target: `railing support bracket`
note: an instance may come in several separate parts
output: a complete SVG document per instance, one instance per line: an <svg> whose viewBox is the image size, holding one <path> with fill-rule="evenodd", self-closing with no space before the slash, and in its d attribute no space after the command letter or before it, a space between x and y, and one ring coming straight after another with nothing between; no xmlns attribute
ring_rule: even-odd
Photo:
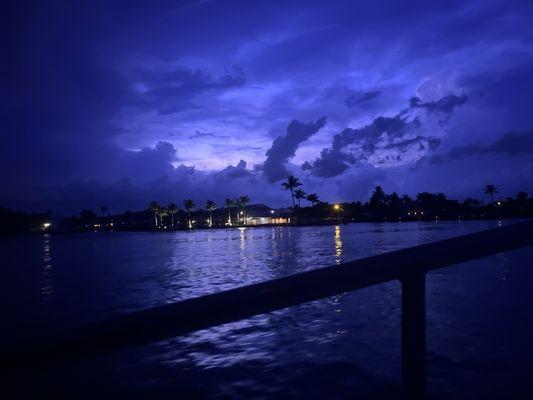
<svg viewBox="0 0 533 400"><path fill-rule="evenodd" d="M425 273L421 272L417 272L406 276L401 279L402 289L402 314L401 331L402 337L401 341L402 359L402 381L403 389L407 399L419 399L424 397L426 385L426 332L425 309Z"/></svg>

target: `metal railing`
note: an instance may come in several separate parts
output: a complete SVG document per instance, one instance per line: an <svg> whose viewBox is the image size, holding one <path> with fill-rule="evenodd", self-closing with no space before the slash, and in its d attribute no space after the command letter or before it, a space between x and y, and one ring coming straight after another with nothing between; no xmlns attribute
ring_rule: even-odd
<svg viewBox="0 0 533 400"><path fill-rule="evenodd" d="M55 337L29 351L11 351L10 357L4 357L4 362L11 366L67 361L91 356L107 354L123 349L142 345L289 307L393 280L401 281L402 299L402 382L405 392L411 398L422 397L426 384L425 285L425 274L429 271L528 246L533 244L533 220L506 226L378 255L333 266L309 271L285 277L140 311L88 326L82 329Z"/></svg>

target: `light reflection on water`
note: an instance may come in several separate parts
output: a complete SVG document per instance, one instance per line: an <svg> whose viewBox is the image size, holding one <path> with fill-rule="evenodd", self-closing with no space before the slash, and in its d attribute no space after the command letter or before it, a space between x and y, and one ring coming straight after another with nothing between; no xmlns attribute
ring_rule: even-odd
<svg viewBox="0 0 533 400"><path fill-rule="evenodd" d="M41 285L42 303L45 303L53 299L54 291L53 271L52 267L52 263L51 242L50 234L46 233L43 236L43 249L42 262Z"/></svg>
<svg viewBox="0 0 533 400"><path fill-rule="evenodd" d="M341 263L342 249L342 245L343 243L341 237L341 229L340 225L336 225L335 228L334 238L335 246L335 256L336 256L335 260L336 264L340 264Z"/></svg>
<svg viewBox="0 0 533 400"><path fill-rule="evenodd" d="M390 251L397 249L506 224L488 221L384 224L358 224L317 227L275 227L163 233L100 233L22 238L0 243L7 260L3 292L10 300L2 305L16 304L21 308L3 314L20 318L21 313L36 326L35 332L48 326L68 326L161 304L185 299ZM114 358L111 375L123 376L122 385L133 388L144 385L166 386L171 380L178 387L199 385L208 395L224 394L232 398L280 395L311 398L342 397L366 389L399 382L400 287L396 281L384 284L167 340ZM516 376L533 357L522 349L533 323L529 307L533 302L533 293L526 287L533 277L528 265L533 252L529 249L477 261L469 268L460 266L428 274L428 332L431 385L438 391L476 395L474 382L492 374L500 376L483 386L492 390L503 379L501 370L493 365L504 365L508 374ZM511 315L519 311L522 316L518 323ZM460 378L466 369L470 378ZM14 337L18 331L7 331Z"/></svg>

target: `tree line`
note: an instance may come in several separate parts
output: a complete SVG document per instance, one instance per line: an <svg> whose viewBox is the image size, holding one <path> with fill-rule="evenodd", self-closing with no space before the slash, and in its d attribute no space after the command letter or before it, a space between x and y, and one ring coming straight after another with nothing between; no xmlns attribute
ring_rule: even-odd
<svg viewBox="0 0 533 400"><path fill-rule="evenodd" d="M289 208L275 210L263 205L251 205L249 196L243 195L233 199L227 197L219 207L214 200L206 200L202 207L198 207L192 199L184 199L181 208L172 202L164 206L156 201L151 201L145 211L127 211L121 214L111 215L107 206L102 206L98 214L89 209L82 210L79 214L60 221L55 219L54 226L50 227L50 221L54 220L51 212L29 214L0 208L0 233L61 230L68 231L102 229L114 230L200 228L243 226L249 222L249 209L253 207L252 217L260 217L269 223L278 222L281 218L294 224L322 224L352 222L374 222L393 221L477 219L533 217L533 200L526 192L520 191L514 197L498 198L499 190L494 184L486 184L480 192L484 197L480 199L468 198L462 201L450 199L443 193L420 192L414 198L407 194L387 193L380 184L374 188L368 201L363 203L359 201L332 204L320 200L317 193L307 193L302 189L303 183L296 177L290 176L281 184L281 188L289 192L291 204Z"/></svg>
<svg viewBox="0 0 533 400"><path fill-rule="evenodd" d="M227 220L226 225L231 226L237 224L246 224L246 213L247 207L250 202L249 196L244 195L234 199L226 198L224 201L224 207L227 211ZM151 201L147 209L153 213L155 229L164 226L165 218L170 217L170 227L175 228L175 217L179 210L175 203L169 203L166 207L155 201ZM198 211L195 202L191 199L184 199L183 206L187 216L187 226L190 230L197 223L192 217L193 211ZM207 226L212 228L213 224L213 213L218 207L214 200L207 200L205 203L205 209L208 213ZM232 209L237 209L237 214L232 214ZM236 220L232 217L236 215Z"/></svg>

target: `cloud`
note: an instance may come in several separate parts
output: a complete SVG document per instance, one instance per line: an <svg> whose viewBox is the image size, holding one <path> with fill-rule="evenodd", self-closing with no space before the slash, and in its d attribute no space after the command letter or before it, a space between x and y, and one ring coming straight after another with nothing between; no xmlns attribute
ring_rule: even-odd
<svg viewBox="0 0 533 400"><path fill-rule="evenodd" d="M456 146L444 154L434 155L428 159L431 163L440 164L451 160L455 160L463 158L494 154L495 155L505 155L509 157L514 157L522 155L529 155L533 154L533 130L518 133L512 132L504 135L492 143L487 145L479 143L462 146Z"/></svg>
<svg viewBox="0 0 533 400"><path fill-rule="evenodd" d="M350 108L351 108L355 107L364 103L366 103L376 98L381 95L381 91L369 91L371 92L366 92L361 95L360 93L352 94L346 99L345 104Z"/></svg>
<svg viewBox="0 0 533 400"><path fill-rule="evenodd" d="M323 149L320 154L320 157L313 162L306 162L301 166L302 170L311 170L314 176L326 178L333 177L341 174L349 168L348 160L351 158L345 154L336 154L330 149Z"/></svg>
<svg viewBox="0 0 533 400"><path fill-rule="evenodd" d="M136 82L139 98L139 104L145 107L157 109L159 113L165 115L180 112L192 108L202 108L201 104L197 101L200 96L207 93L221 91L226 89L240 87L244 85L246 81L243 71L236 67L229 69L222 75L216 75L205 69L192 69L181 66L172 70L144 70L139 73Z"/></svg>
<svg viewBox="0 0 533 400"><path fill-rule="evenodd" d="M370 123L360 128L346 128L334 136L331 146L322 150L319 157L311 162L307 161L302 165L302 169L310 171L312 175L319 177L332 177L342 174L353 165L364 163L390 166L417 161L428 151L433 151L440 145L441 139L434 136L421 134L429 128L424 123L430 124L430 120L423 115L416 113L417 109L424 109L428 113L440 113L451 114L455 108L465 103L468 98L449 95L435 102L422 103L419 98L411 98L410 106L391 117L379 116Z"/></svg>
<svg viewBox="0 0 533 400"><path fill-rule="evenodd" d="M326 124L326 117L322 117L313 123L305 123L294 120L288 125L285 136L280 136L274 140L270 149L266 153L267 158L263 164L262 170L269 182L276 182L287 177L290 173L286 167L287 161L294 156L300 144L301 144L321 129Z"/></svg>
<svg viewBox="0 0 533 400"><path fill-rule="evenodd" d="M396 146L395 139L401 139L417 130L420 124L417 118L410 120L402 114L398 114L393 117L385 117L381 116L375 119L369 124L357 129L347 128L334 136L331 147L322 150L319 157L311 163L306 163L304 169L310 170L315 176L324 177L330 177L338 175L348 169L350 165L368 161L369 157L375 154L379 147L387 147L390 149Z"/></svg>
<svg viewBox="0 0 533 400"><path fill-rule="evenodd" d="M468 101L468 96L465 94L459 96L452 94L441 98L436 101L423 102L419 97L412 97L410 100L410 108L424 108L430 113L443 112L441 113L451 114L454 110L457 107L464 104Z"/></svg>
<svg viewBox="0 0 533 400"><path fill-rule="evenodd" d="M230 165L220 172L224 174L228 177L233 178L241 178L250 177L253 175L252 171L246 169L247 165L247 162L241 159L237 165L235 166Z"/></svg>

